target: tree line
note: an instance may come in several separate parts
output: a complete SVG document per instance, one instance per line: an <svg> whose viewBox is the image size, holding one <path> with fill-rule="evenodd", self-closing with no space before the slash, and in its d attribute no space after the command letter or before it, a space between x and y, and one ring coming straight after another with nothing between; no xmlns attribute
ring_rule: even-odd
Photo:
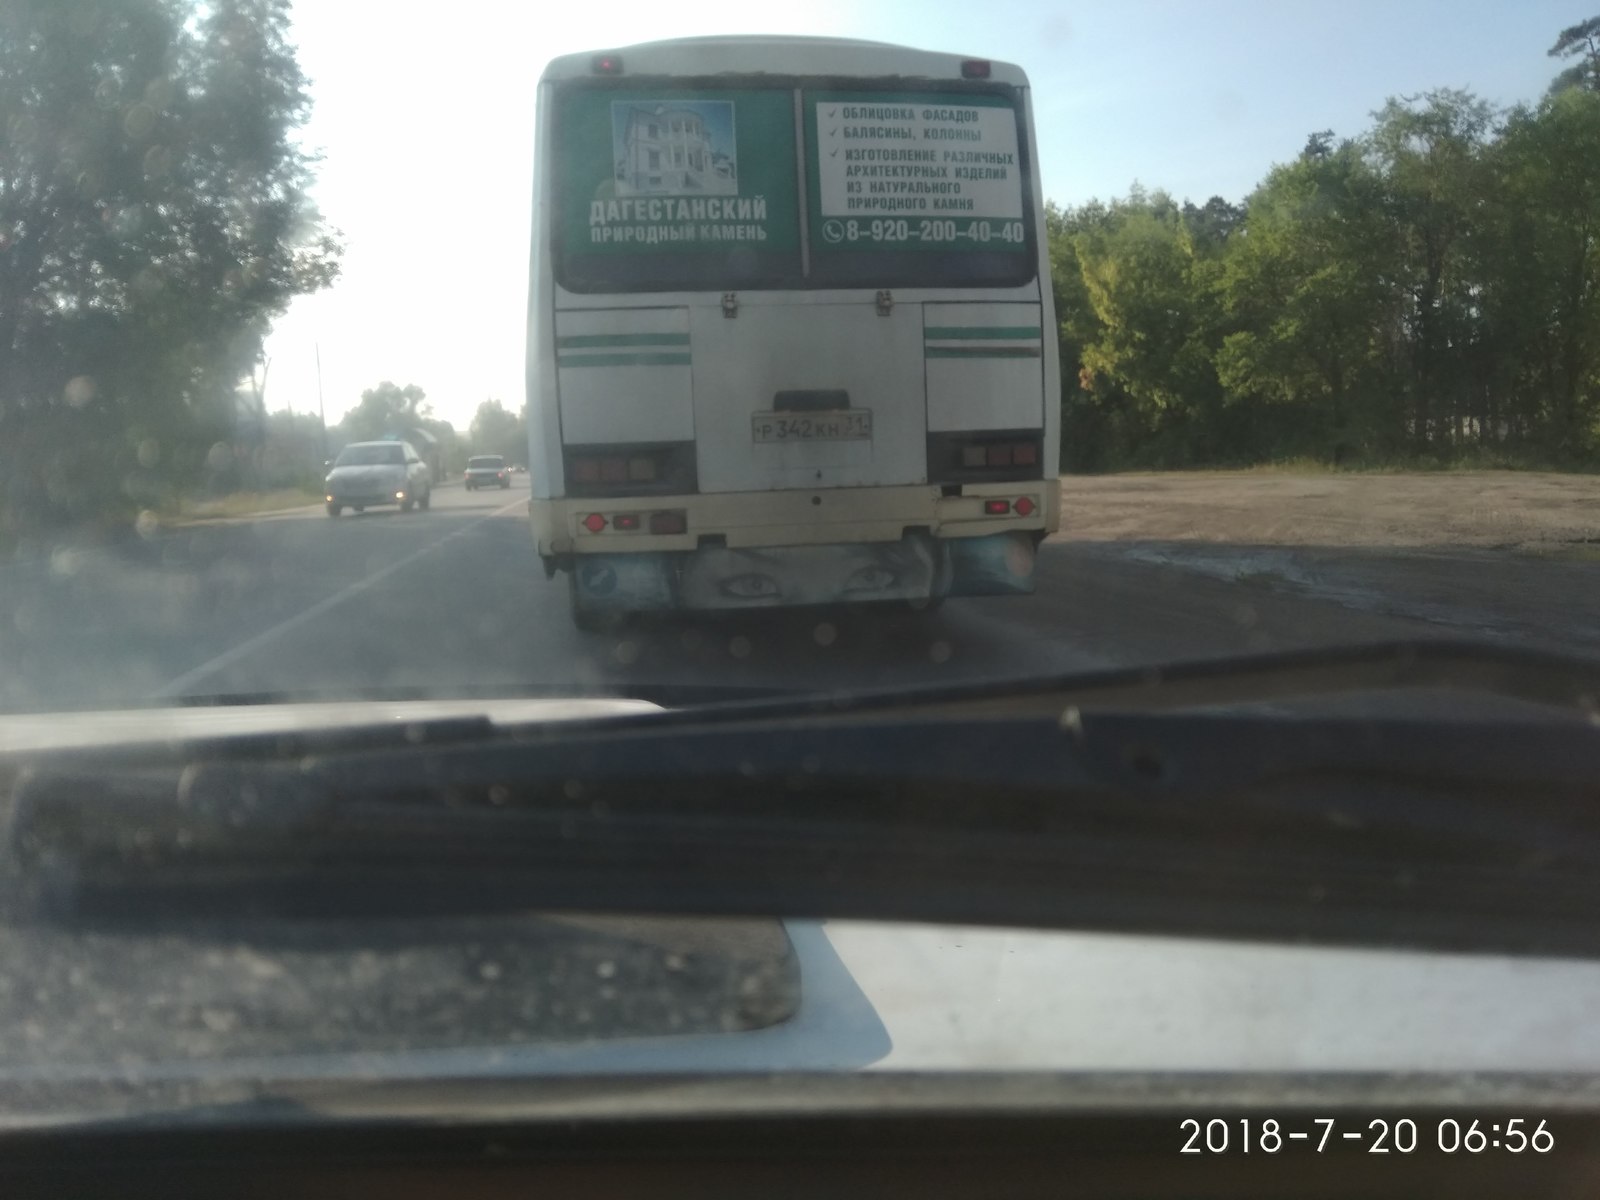
<svg viewBox="0 0 1600 1200"><path fill-rule="evenodd" d="M1313 133L1296 159L1274 167L1241 204L1215 197L1199 206L1135 186L1126 197L1046 211L1062 357L1063 463L1066 470L1231 465L1304 457L1337 464L1462 461L1588 467L1600 449L1600 21L1599 16L1562 32L1550 54L1572 60L1540 102L1499 110L1467 91L1444 89L1388 101L1358 137Z"/></svg>
<svg viewBox="0 0 1600 1200"><path fill-rule="evenodd" d="M0 539L73 521L122 520L141 507L156 507L232 457L238 435L237 386L258 360L269 323L297 296L328 286L337 275L341 247L306 196L314 162L293 137L310 110L307 86L289 40L289 0L7 0L0 4Z"/></svg>

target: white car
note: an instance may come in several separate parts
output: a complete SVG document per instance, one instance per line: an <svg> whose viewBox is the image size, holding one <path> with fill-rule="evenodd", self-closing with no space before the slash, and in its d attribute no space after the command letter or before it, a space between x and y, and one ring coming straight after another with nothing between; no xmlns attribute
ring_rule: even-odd
<svg viewBox="0 0 1600 1200"><path fill-rule="evenodd" d="M370 506L397 505L407 513L417 506L426 511L431 505L431 472L411 445L398 440L351 443L340 452L325 480L325 499L329 516L338 517L346 506L359 513Z"/></svg>

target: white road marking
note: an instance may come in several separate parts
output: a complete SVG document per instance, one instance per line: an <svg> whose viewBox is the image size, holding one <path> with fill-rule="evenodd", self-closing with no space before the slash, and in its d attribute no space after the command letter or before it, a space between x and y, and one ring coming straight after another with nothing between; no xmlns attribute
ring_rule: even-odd
<svg viewBox="0 0 1600 1200"><path fill-rule="evenodd" d="M168 698L184 694L197 681L242 659L284 634L322 615L481 524L527 504L522 498L474 520L439 539L361 579L293 616L233 647L171 681L151 694L151 699Z"/></svg>

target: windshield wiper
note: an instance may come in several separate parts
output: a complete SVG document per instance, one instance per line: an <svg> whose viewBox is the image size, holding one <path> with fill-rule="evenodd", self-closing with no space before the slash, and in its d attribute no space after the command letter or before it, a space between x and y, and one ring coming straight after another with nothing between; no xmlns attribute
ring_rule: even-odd
<svg viewBox="0 0 1600 1200"><path fill-rule="evenodd" d="M293 760L210 757L183 746L166 761L37 757L17 779L5 832L5 891L18 916L121 917L222 912L395 915L516 909L910 919L1340 943L1600 956L1600 726L1579 720L1538 723L1098 711L1081 686L1067 709L1055 695L1045 714L953 715L947 704L834 712L678 713L509 733L340 748L336 735ZM1480 681L1561 698L1593 674L1591 666L1477 651L1469 672ZM1413 661L1432 684L1460 667L1422 648ZM1200 676L1237 682L1224 668L1185 668L1201 697Z"/></svg>

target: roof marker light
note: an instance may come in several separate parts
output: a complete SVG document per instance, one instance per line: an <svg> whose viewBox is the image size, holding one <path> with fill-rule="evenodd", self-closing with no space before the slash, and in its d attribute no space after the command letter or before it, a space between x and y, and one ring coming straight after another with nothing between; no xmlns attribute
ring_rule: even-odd
<svg viewBox="0 0 1600 1200"><path fill-rule="evenodd" d="M961 64L961 74L963 78L972 79L986 79L990 77L991 71L991 63L987 60L964 60Z"/></svg>

